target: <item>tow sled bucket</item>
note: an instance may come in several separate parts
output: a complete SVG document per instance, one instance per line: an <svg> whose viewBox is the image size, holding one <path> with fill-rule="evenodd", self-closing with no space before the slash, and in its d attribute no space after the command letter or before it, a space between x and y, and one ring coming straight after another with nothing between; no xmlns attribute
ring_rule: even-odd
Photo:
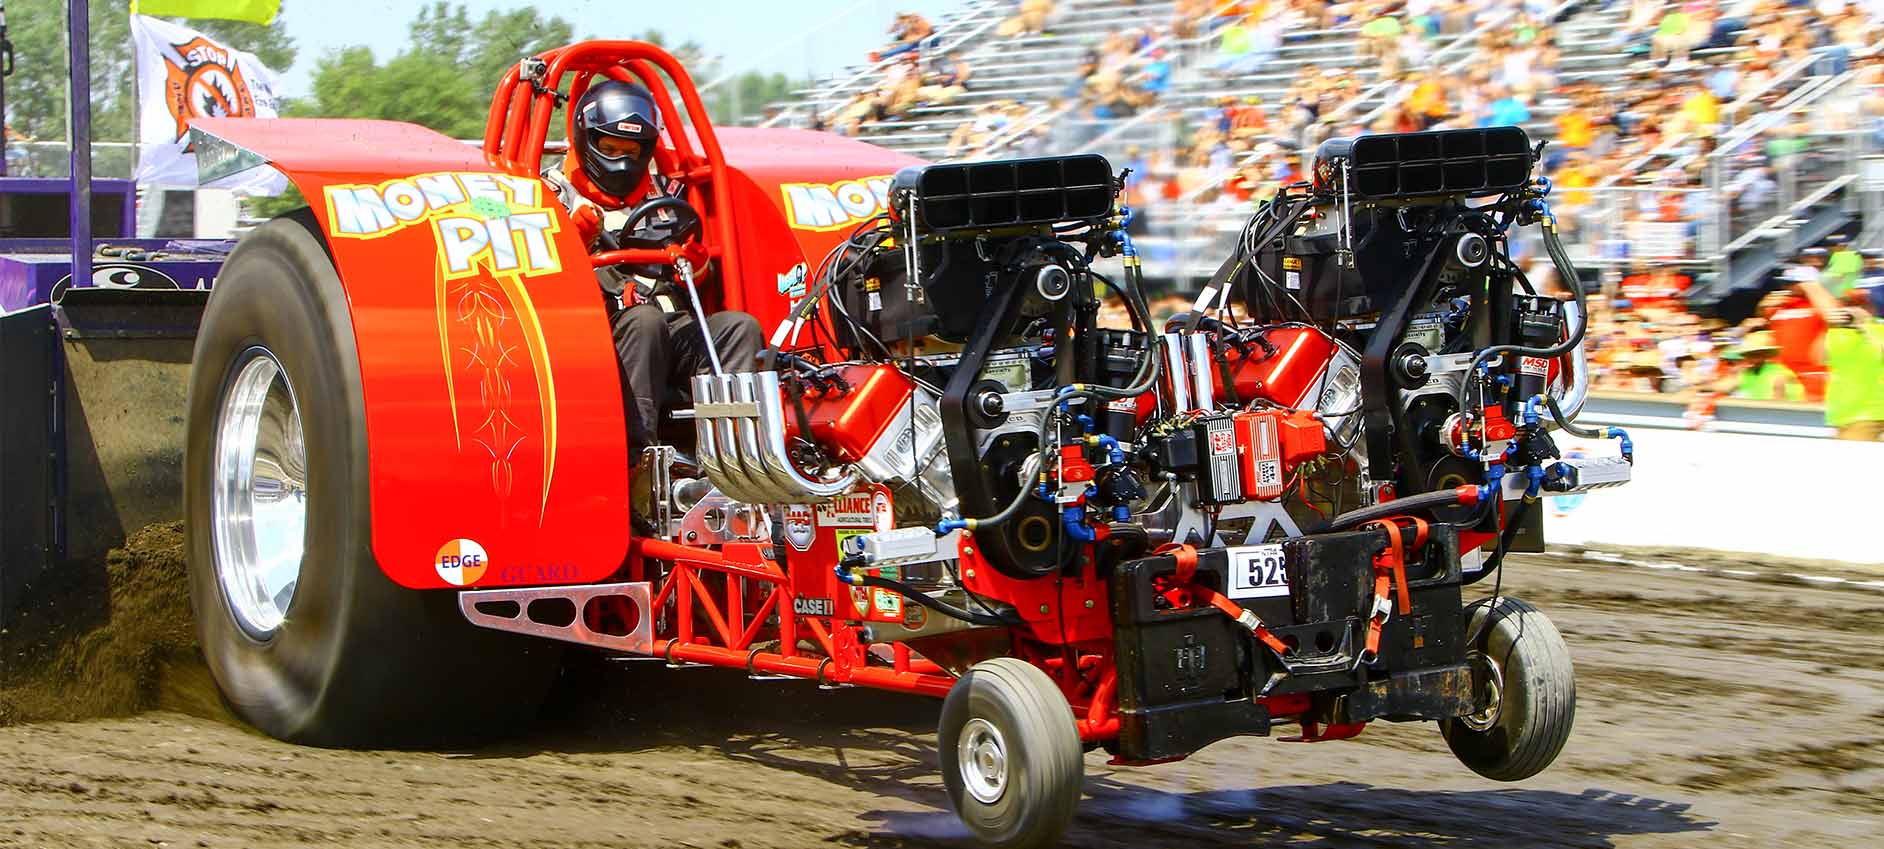
<svg viewBox="0 0 1884 849"><path fill-rule="evenodd" d="M0 629L11 624L35 589L96 576L109 549L123 545L128 534L148 524L180 519L186 402L193 343L209 291L76 288L65 291L58 302L0 315L0 481Z"/></svg>

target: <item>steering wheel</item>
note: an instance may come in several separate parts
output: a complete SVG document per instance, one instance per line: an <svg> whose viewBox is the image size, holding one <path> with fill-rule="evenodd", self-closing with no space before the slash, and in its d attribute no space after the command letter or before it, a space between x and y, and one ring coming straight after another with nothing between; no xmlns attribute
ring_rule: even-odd
<svg viewBox="0 0 1884 849"><path fill-rule="evenodd" d="M682 197L662 195L642 202L629 212L619 231L618 241L625 247L640 248L658 248L697 237L701 228L701 217ZM647 235L638 235L655 214L664 209L672 211L674 220L649 227Z"/></svg>

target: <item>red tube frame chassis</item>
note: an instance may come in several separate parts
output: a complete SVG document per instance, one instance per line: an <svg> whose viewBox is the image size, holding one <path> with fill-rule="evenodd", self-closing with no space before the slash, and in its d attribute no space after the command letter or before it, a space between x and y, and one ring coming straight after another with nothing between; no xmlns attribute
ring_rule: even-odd
<svg viewBox="0 0 1884 849"><path fill-rule="evenodd" d="M444 280L446 253L419 232L343 233L331 193L393 184L440 172L536 178L564 77L572 77L571 100L598 74L648 83L667 116L681 115L661 78L669 78L689 116L707 113L684 68L661 49L632 41L584 42L540 54L544 74L528 80L514 67L497 87L480 151L413 126L375 122L205 119L192 124L214 141L255 153L288 175L313 203L344 281L421 279L427 286L347 284L368 404L377 559L389 578L416 590L460 586L432 575L433 549L478 534L494 562L568 563L574 568L485 581L477 586L595 584L627 564L628 580L649 583L652 602L642 615L674 614L650 652L673 663L696 663L940 697L954 687L954 673L894 642L885 665L874 665L860 626L794 612L788 573L757 543L732 543L715 550L632 536L628 531L627 456L613 352L589 268L621 263L721 262L721 307L748 310L768 324L782 318L794 299L780 270L821 255L843 237L838 228L801 218L791 202L792 178L857 182L918 161L869 146L787 131L743 131L740 144L751 160L732 169L715 130L703 118L667 133L655 156L664 173L687 176L690 200L709 222L702 242L682 249L603 252L576 267L527 272L510 282L511 303L537 320L537 396L539 416L519 415L526 430L552 445L556 440L554 381L586 387L591 395L563 405L563 445L585 463L563 471L552 497L551 462L542 471L540 503L473 503L477 521L439 511L431 493L472 490L487 472L440 450L437 432L419 422L458 416L457 402L436 389L450 386L451 358L440 367L437 343L449 348L442 305L438 340L409 320L413 310L432 311L432 280ZM1094 577L1024 580L1007 578L978 557L972 535L964 533L958 552L967 590L1014 605L1024 622L1010 629L1010 652L1045 670L1063 691L1085 741L1106 741L1119 736L1111 611L1105 582ZM541 204L554 218L554 246L563 257L586 254L559 204ZM1259 698L1272 717L1300 717L1312 707L1308 694ZM1357 734L1362 724L1319 728L1304 719L1301 740L1339 739ZM336 151L323 140L337 137L371 144ZM799 649L806 638L818 645L818 655ZM650 561L672 564L659 575Z"/></svg>

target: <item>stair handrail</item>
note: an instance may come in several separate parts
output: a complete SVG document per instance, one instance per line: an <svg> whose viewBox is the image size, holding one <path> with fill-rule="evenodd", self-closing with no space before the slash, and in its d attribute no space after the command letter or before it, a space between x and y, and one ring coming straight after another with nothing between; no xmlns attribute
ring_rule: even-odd
<svg viewBox="0 0 1884 849"><path fill-rule="evenodd" d="M1625 176L1635 174L1650 162L1692 141L1693 133L1683 133L1672 138L1665 139L1661 144L1605 175L1594 187L1601 188L1614 185ZM1783 69L1780 73L1754 91L1737 98L1722 108L1722 115L1726 116L1730 110L1737 110L1769 91L1782 82L1791 79L1810 67L1818 57L1808 57Z"/></svg>
<svg viewBox="0 0 1884 849"><path fill-rule="evenodd" d="M1461 44L1476 45L1479 38L1492 27L1508 22L1520 9L1514 5L1505 14L1483 22L1466 32L1456 36L1428 56L1428 63L1435 62ZM1253 150L1241 156L1230 168L1213 173L1177 199L1177 203L1192 203L1203 193L1215 189L1255 157ZM1330 111L1329 116L1335 118L1354 108L1356 104L1401 84L1398 80L1373 83ZM1437 69L1443 74L1459 69L1480 51L1475 45L1471 51L1446 67ZM1584 0L1566 0L1545 13L1549 21ZM1356 120L1364 126L1376 118L1392 103L1384 102L1379 106Z"/></svg>
<svg viewBox="0 0 1884 849"><path fill-rule="evenodd" d="M1149 55L1153 50L1170 47L1173 43L1183 41L1173 33L1167 33L1163 37L1156 39L1132 54L1126 61L1128 65ZM983 154L994 153L1012 144L1020 135L1016 132L1011 132L1004 135L984 149ZM1215 18L1241 5L1242 0L1222 0L1212 10L1206 20ZM1058 109L1035 124L1058 120L1077 107L1077 97L1072 102Z"/></svg>
<svg viewBox="0 0 1884 849"><path fill-rule="evenodd" d="M973 29L938 45L933 51L940 54L945 54L997 25L1002 19L1001 14L986 14L997 9L994 3L977 3L972 8L963 10L962 14L945 20L927 39L938 39L971 22L976 24ZM807 107L816 115L827 117L835 110L826 108L826 104L838 99L837 95L849 90L857 82L878 73L894 64L897 58L875 60L843 79L827 84L815 94L798 101L795 105ZM788 107L760 124L761 127L772 127L794 115L794 110Z"/></svg>

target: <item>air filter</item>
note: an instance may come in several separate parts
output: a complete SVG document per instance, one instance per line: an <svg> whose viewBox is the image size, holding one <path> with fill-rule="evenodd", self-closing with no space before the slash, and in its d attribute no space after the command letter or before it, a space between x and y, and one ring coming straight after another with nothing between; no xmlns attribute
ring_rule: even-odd
<svg viewBox="0 0 1884 849"><path fill-rule="evenodd" d="M898 172L894 182L894 193L914 192L920 225L930 231L974 230L1097 219L1112 214L1115 196L1111 166L1102 155L1079 155L922 166Z"/></svg>
<svg viewBox="0 0 1884 849"><path fill-rule="evenodd" d="M1500 194L1520 187L1530 180L1533 154L1527 134L1518 126L1376 135L1327 141L1317 150L1316 187L1336 188L1340 158L1347 157L1351 171L1351 190L1356 199L1377 201L1436 196L1480 196Z"/></svg>

